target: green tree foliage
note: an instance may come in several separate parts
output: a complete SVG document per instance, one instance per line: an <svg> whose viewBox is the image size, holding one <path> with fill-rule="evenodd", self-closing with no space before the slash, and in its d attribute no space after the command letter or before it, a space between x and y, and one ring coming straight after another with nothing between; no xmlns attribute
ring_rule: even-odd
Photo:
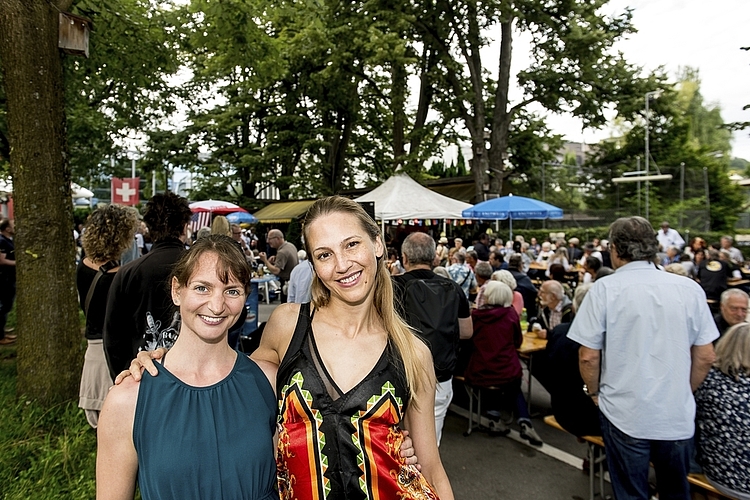
<svg viewBox="0 0 750 500"><path fill-rule="evenodd" d="M658 172L674 176L671 180L651 182L649 188L649 211L653 224L665 219L677 222L684 211L706 210L706 185L709 193L710 220L689 221L691 225L700 223L699 229L727 230L732 228L737 218L738 208L743 206L743 198L739 188L729 180L729 138L720 115L720 110L717 106L706 107L700 92L700 82L696 71L688 69L681 73L682 79L676 88L667 87L659 97L651 101L649 125L651 174ZM645 182L641 184L640 198L637 183L614 184L610 180L626 172L644 168L645 138L645 120L639 119L623 137L602 143L596 147L593 159L585 166L588 194L586 201L590 208L618 208L623 215L645 214ZM684 193L681 200L680 180L684 181Z"/></svg>
<svg viewBox="0 0 750 500"><path fill-rule="evenodd" d="M176 90L170 85L169 78L177 71L178 62L174 44L174 28L170 10L165 5L145 0L76 0L71 12L92 20L89 58L65 58L65 96L68 143L73 176L89 186L102 176L107 186L112 173L111 163L105 159L117 155L118 144L126 137L133 137L156 125L175 110Z"/></svg>
<svg viewBox="0 0 750 500"><path fill-rule="evenodd" d="M521 0L506 0L495 2L478 2L474 0L449 1L437 0L426 4L446 13L435 20L425 18L416 20L439 52L456 111L471 136L473 156L472 170L475 178L477 199L482 196L482 187L489 175L490 192L501 193L503 181L514 173L508 166L505 156L511 141L511 125L528 105L534 102L553 112L567 112L582 119L587 126L599 127L605 123L604 110L614 102L619 113L629 117L633 112L633 99L649 86L636 77L638 69L627 63L612 47L617 40L633 31L630 11L611 17L603 15L600 10L606 1L563 0L555 1ZM518 31L531 35L532 65L515 76L524 93L520 100L512 102L509 96L513 40ZM497 77L492 79L485 69L492 66L482 62L482 51L492 41L485 37L487 33L496 33L499 38L500 52L496 61ZM510 164L523 163L523 159L510 158ZM489 131L489 145L484 136Z"/></svg>

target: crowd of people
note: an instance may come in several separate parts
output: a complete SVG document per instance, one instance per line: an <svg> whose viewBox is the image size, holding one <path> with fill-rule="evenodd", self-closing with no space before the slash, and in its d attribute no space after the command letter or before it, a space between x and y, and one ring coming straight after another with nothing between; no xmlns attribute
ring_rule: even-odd
<svg viewBox="0 0 750 500"><path fill-rule="evenodd" d="M606 444L608 465L616 499L650 498L654 487L661 498L690 498L687 474L702 469L711 485L731 498L750 499L750 387L750 327L748 320L747 280L742 279L744 259L729 235L709 246L703 238L693 237L688 243L665 221L657 232L644 218L632 217L617 220L610 228L609 240L594 240L581 245L578 239L526 242L520 237L506 245L481 233L469 247L458 237L451 246L445 236L438 239L433 272L443 269L471 303L474 331L472 339L462 343L468 361L458 365L468 384L486 390L481 399L493 435L507 433L505 415L512 411L523 420L525 404L520 388L521 368L516 350L522 342L519 307L523 307L530 334L547 339L547 349L534 359L532 375L550 392L553 415L564 428L576 435L602 435ZM521 436L534 444L542 444L536 433L521 421ZM656 469L657 485L649 484L649 465Z"/></svg>
<svg viewBox="0 0 750 500"><path fill-rule="evenodd" d="M506 435L515 418L521 437L538 447L543 441L533 427L521 385L523 372L518 350L525 334L547 340L547 349L535 357L531 374L549 391L553 415L564 428L575 435L601 435L606 443L608 467L616 499L650 498L649 467L655 467L659 498L689 498L687 475L699 464L714 487L731 498L750 499L750 326L747 322L749 299L741 281L744 258L728 235L712 246L697 236L687 243L665 222L658 231L640 217L617 219L604 240L502 241L483 232L470 242L414 230L397 247L388 245L378 226L357 203L335 195L312 204L302 226L303 249L298 251L279 228L267 231L263 252L258 237L221 217L192 238L189 229L191 212L185 199L168 192L151 198L140 221L135 210L116 206L97 208L81 230L77 283L87 345L79 402L90 425L98 430L97 487L100 498L132 498L138 482L143 498L243 497L250 498L368 498L374 488L387 497L452 499L452 490L438 453L445 416L453 398L454 375L480 391L491 436ZM250 279L257 265L279 278L281 301L264 328L259 347L248 356L235 350L237 325L244 324ZM0 221L0 277L7 283L14 267L11 221ZM13 334L0 328L0 345L15 342ZM0 297L2 320L14 298ZM238 421L253 422L238 434L233 427Z"/></svg>

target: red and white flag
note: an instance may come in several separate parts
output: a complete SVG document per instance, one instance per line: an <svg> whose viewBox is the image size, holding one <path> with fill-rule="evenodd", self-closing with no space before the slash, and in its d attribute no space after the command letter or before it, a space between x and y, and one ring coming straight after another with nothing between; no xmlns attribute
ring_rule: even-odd
<svg viewBox="0 0 750 500"><path fill-rule="evenodd" d="M111 200L113 204L136 206L139 202L139 177L131 178L118 178L112 177L111 182Z"/></svg>

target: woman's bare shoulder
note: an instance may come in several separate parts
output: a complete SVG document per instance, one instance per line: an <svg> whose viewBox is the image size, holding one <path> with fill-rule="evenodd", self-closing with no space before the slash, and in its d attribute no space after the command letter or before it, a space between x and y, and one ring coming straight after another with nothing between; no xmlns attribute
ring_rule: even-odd
<svg viewBox="0 0 750 500"><path fill-rule="evenodd" d="M288 303L280 305L274 310L264 328L259 347L250 357L255 361L266 361L278 366L280 363L288 347L295 329L299 315L301 304Z"/></svg>
<svg viewBox="0 0 750 500"><path fill-rule="evenodd" d="M130 411L135 408L137 401L140 385L140 381L135 381L132 377L128 377L119 384L112 387L106 397L104 403L111 411L119 412L120 411Z"/></svg>

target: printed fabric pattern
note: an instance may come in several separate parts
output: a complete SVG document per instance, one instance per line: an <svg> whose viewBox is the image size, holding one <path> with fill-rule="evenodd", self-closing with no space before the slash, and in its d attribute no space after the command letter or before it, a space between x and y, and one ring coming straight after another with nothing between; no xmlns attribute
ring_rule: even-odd
<svg viewBox="0 0 750 500"><path fill-rule="evenodd" d="M737 380L725 374L713 367L696 393L698 437L698 457L706 476L715 482L737 491L750 494L750 377L744 374L739 376Z"/></svg>

